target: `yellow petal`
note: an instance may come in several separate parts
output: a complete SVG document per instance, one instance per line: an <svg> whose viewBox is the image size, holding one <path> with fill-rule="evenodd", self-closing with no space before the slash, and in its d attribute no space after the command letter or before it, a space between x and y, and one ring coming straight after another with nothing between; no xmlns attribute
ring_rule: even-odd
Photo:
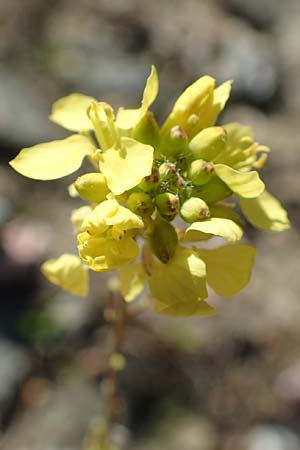
<svg viewBox="0 0 300 450"><path fill-rule="evenodd" d="M99 234L103 233L111 226L118 228L121 232L126 230L143 228L144 224L141 218L128 209L120 205L116 200L112 199L113 200L107 200L101 203L96 207L93 210L84 220L81 227L83 231L88 231L89 234Z"/></svg>
<svg viewBox="0 0 300 450"><path fill-rule="evenodd" d="M159 87L159 83L157 71L154 65L152 65L151 68L151 72L146 82L146 85L143 93L142 106L142 114L144 114L152 104L156 98L158 93Z"/></svg>
<svg viewBox="0 0 300 450"><path fill-rule="evenodd" d="M94 148L90 141L86 137L78 135L73 135L65 139L39 144L32 147L23 149L9 164L19 173L30 178L41 180L48 180L60 178L75 172L81 165L84 157L93 152Z"/></svg>
<svg viewBox="0 0 300 450"><path fill-rule="evenodd" d="M223 218L212 217L208 219L200 222L194 222L191 226L187 228L184 237L184 241L189 242L207 239L207 235L211 235L223 237L230 242L234 242L238 241L242 238L243 232L242 228L235 222L229 219Z"/></svg>
<svg viewBox="0 0 300 450"><path fill-rule="evenodd" d="M194 251L183 247L179 247L174 256L167 264L157 262L153 269L149 282L150 289L152 294L158 303L157 309L166 314L183 316L198 315L202 313L202 300L207 297L206 282L206 271L204 262L200 259Z"/></svg>
<svg viewBox="0 0 300 450"><path fill-rule="evenodd" d="M186 89L180 96L174 105L173 109L163 125L161 130L161 134L164 135L170 131L172 127L179 125L183 128L185 132L190 138L194 136L202 129L206 127L205 113L213 106L213 92L215 81L212 77L206 75L200 78Z"/></svg>
<svg viewBox="0 0 300 450"><path fill-rule="evenodd" d="M245 216L252 225L260 229L270 231L282 231L290 228L290 224L286 210L281 205L279 201L268 192L264 191L261 195L253 199L240 198L240 206Z"/></svg>
<svg viewBox="0 0 300 450"><path fill-rule="evenodd" d="M67 129L72 131L76 131L80 132L90 130L92 129L92 124L87 115L87 109L94 100L93 98L85 95L74 93L58 100L54 103L52 107L52 111L49 117L53 122Z"/></svg>
<svg viewBox="0 0 300 450"><path fill-rule="evenodd" d="M100 165L100 169L106 179L109 188L116 196L134 187L141 182L144 177L150 175L152 170L153 156L154 149L151 146L142 144L130 138L125 137L121 138L122 149L110 148L101 155Z"/></svg>
<svg viewBox="0 0 300 450"><path fill-rule="evenodd" d="M225 82L219 86L214 90L213 100L213 104L211 110L207 111L205 128L206 127L210 127L214 125L221 111L223 110L230 95L232 82L231 80Z"/></svg>
<svg viewBox="0 0 300 450"><path fill-rule="evenodd" d="M236 294L247 285L250 279L251 273L255 258L256 250L250 246L242 244L238 244L236 245L227 245L211 250L202 249L198 251L199 256L204 260L206 264L208 284L214 289L216 293L224 297L230 297Z"/></svg>
<svg viewBox="0 0 300 450"><path fill-rule="evenodd" d="M122 239L118 240L106 237L95 237L91 236L86 232L78 234L78 246L79 254L82 260L91 270L99 272L117 269L124 265L129 263L136 258L139 252L139 248L136 242L129 236L125 235Z"/></svg>
<svg viewBox="0 0 300 450"><path fill-rule="evenodd" d="M240 172L235 170L230 167L223 164L216 164L214 167L216 173L225 184L234 192L242 197L248 198L252 198L257 197L263 192L265 187L257 172L256 171L244 172Z"/></svg>
<svg viewBox="0 0 300 450"><path fill-rule="evenodd" d="M71 221L75 228L75 229L77 232L82 231L82 224L84 220L92 211L92 207L87 205L73 210L72 209L71 217Z"/></svg>
<svg viewBox="0 0 300 450"><path fill-rule="evenodd" d="M142 264L133 264L122 267L119 272L120 284L120 289L121 293L127 302L131 302L143 291L147 277L141 265Z"/></svg>
<svg viewBox="0 0 300 450"><path fill-rule="evenodd" d="M64 254L57 259L51 259L43 263L41 267L41 271L50 282L73 294L84 297L88 295L88 271L83 266L79 257L71 254Z"/></svg>
<svg viewBox="0 0 300 450"><path fill-rule="evenodd" d="M118 127L122 129L127 130L134 128L148 110L156 98L158 93L159 85L158 75L155 66L152 65L150 74L148 78L144 89L143 96L140 108L136 109L126 109L120 108L117 115L116 123Z"/></svg>

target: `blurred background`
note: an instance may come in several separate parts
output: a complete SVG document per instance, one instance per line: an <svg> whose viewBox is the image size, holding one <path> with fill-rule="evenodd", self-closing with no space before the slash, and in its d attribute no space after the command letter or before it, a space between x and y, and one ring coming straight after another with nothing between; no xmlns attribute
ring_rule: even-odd
<svg viewBox="0 0 300 450"><path fill-rule="evenodd" d="M125 410L116 438L124 450L300 450L300 228L300 1L296 0L79 0L0 0L0 367L0 448L4 450L79 450L92 418L101 415L103 408L99 386L108 342L108 333L102 313L107 293L104 276L94 277L90 299L82 300L68 295L49 285L39 272L39 265L44 259L75 251L75 240L69 220L70 211L79 204L67 195L66 188L75 176L52 182L32 181L14 173L7 163L21 148L68 135L48 120L50 105L58 98L72 92L89 94L114 105L138 106L145 80L153 63L159 70L161 91L153 109L161 120L168 113L173 101L184 88L206 72L220 81L234 79L233 96L220 122L237 121L252 126L258 141L270 146L273 150L263 175L269 189L288 209L294 228L278 235L247 229L247 239L259 249L251 284L239 295L227 301L211 296L213 303L218 305L221 314L211 318L174 319L157 316L150 309L129 323L124 349L127 359L126 367L120 376Z"/></svg>

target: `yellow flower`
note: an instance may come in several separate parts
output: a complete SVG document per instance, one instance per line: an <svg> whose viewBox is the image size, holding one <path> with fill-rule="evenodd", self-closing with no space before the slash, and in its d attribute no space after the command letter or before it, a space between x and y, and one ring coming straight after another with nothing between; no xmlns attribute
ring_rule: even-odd
<svg viewBox="0 0 300 450"><path fill-rule="evenodd" d="M56 259L51 259L43 263L41 270L47 279L54 284L73 294L84 297L88 295L88 272L81 262L78 256L70 254L65 254Z"/></svg>
<svg viewBox="0 0 300 450"><path fill-rule="evenodd" d="M83 232L78 235L78 249L80 257L82 260L91 270L99 272L113 270L118 268L132 261L138 256L139 248L134 239L129 235L125 235L120 239L118 240L108 235L100 236L91 236L88 232Z"/></svg>
<svg viewBox="0 0 300 450"><path fill-rule="evenodd" d="M82 232L78 236L78 246L79 254L85 264L95 271L103 271L115 269L135 259L139 252L139 248L133 237L136 231L144 227L142 219L128 209L118 204L117 200L106 200L98 205L83 221L81 225Z"/></svg>
<svg viewBox="0 0 300 450"><path fill-rule="evenodd" d="M151 174L153 161L154 150L152 146L143 144L130 137L122 136L118 125L115 120L114 114L112 109L108 104L101 102L99 103L93 102L88 112L94 127L95 134L103 152L98 156L99 162L100 170L105 177L108 187L115 195L119 195L132 188L141 182L143 178Z"/></svg>
<svg viewBox="0 0 300 450"><path fill-rule="evenodd" d="M231 89L231 81L227 81L215 89L215 80L209 76L203 76L187 88L181 95L176 102L170 114L161 128L161 136L167 135L174 126L180 126L191 140L200 130L214 125L220 112L222 111L229 97Z"/></svg>

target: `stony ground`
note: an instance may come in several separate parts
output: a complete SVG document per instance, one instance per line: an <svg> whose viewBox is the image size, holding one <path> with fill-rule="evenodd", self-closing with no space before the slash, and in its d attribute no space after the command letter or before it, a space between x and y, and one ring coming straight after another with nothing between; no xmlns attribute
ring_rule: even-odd
<svg viewBox="0 0 300 450"><path fill-rule="evenodd" d="M106 292L104 278L94 280L92 298L84 303L50 288L39 274L38 266L43 259L73 249L74 241L68 219L69 213L77 203L66 196L65 188L70 180L42 183L23 179L8 168L7 163L21 147L64 136L64 132L47 120L50 103L64 94L77 91L93 95L117 105L137 106L145 78L153 62L159 69L162 92L154 108L161 119L167 113L175 96L189 83L202 74L209 73L221 81L234 78L233 98L222 120L243 122L253 127L258 140L272 147L272 154L263 175L271 191L280 198L288 210L293 224L292 230L279 235L256 232L249 227L247 239L258 247L257 262L251 284L243 293L230 300L211 299L222 310L217 317L206 319L174 320L156 316L149 310L129 325L125 348L128 362L122 377L122 385L127 407L124 425L115 431L123 449L140 450L168 449L178 450L298 450L300 446L299 408L300 404L300 283L298 274L300 255L300 179L298 175L300 168L300 4L298 0L151 0L79 0L75 3L70 0L0 0L0 283L1 301L0 334L0 447L4 450L80 450L84 433L93 417L102 411L99 386L108 335L101 313Z"/></svg>

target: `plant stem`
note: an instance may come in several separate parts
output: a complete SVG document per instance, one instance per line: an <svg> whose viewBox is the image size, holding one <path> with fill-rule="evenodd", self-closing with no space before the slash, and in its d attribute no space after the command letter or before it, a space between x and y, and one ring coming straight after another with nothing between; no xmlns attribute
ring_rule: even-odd
<svg viewBox="0 0 300 450"><path fill-rule="evenodd" d="M122 351L125 336L127 317L128 319L127 308L127 304L120 293L116 292L112 297L111 306L113 312L112 329L112 342L110 355L108 356L109 360L109 367L104 379L105 387L104 391L106 410L105 415L106 419L107 433L108 438L110 437L113 427L118 421L122 413L123 408L122 395L119 384L119 374L120 368L116 367L112 360L113 356L120 356Z"/></svg>

